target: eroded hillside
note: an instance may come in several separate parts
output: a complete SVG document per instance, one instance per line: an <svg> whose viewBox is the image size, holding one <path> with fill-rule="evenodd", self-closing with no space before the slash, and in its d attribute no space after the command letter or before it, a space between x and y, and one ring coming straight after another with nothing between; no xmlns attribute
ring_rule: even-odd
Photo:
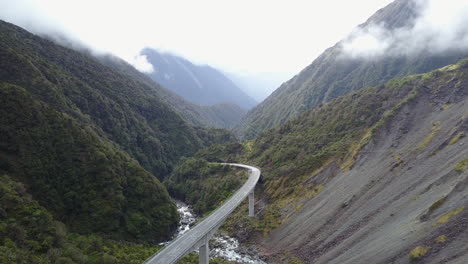
<svg viewBox="0 0 468 264"><path fill-rule="evenodd" d="M468 152L466 135L468 126L468 60L453 66L449 66L431 73L391 81L387 84L362 90L315 108L299 117L259 137L253 144L249 160L263 169L264 185L260 192L262 198L259 202L258 220L251 220L239 213L228 222L227 229L246 239L258 242L273 263L290 263L294 260L306 263L408 263L412 261L422 260L426 263L461 263L468 258L467 254L468 180Z"/></svg>

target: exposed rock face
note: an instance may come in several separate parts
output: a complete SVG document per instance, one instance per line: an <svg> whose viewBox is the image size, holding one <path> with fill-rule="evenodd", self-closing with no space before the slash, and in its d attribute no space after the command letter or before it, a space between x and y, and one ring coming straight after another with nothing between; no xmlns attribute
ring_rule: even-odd
<svg viewBox="0 0 468 264"><path fill-rule="evenodd" d="M263 240L262 244L271 254L272 263L289 263L282 256L286 251L307 263L408 263L418 259L425 263L464 263L468 258L468 164L468 139L466 135L468 128L468 83L464 75L454 74L426 84L419 91L415 100L404 106L380 129L372 140L363 148L350 169L340 169L335 162L309 180L321 182L325 187L316 197L308 200L298 212L289 216L288 220Z"/></svg>

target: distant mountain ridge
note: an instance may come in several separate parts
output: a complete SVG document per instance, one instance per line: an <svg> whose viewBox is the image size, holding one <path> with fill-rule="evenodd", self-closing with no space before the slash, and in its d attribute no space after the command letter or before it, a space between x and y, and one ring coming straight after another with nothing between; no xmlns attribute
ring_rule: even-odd
<svg viewBox="0 0 468 264"><path fill-rule="evenodd" d="M153 80L191 102L200 105L210 105L224 103L234 103L245 109L250 109L256 105L256 101L239 88L236 84L215 68L205 65L196 65L184 58L167 53L163 53L150 48L145 48L140 54L146 56L149 63L153 65L154 71L148 74Z"/></svg>
<svg viewBox="0 0 468 264"><path fill-rule="evenodd" d="M353 91L367 87L384 83L390 79L403 77L408 75L426 72L454 63L468 56L468 50L458 50L441 54L436 54L428 50L413 56L391 55L372 58L352 57L344 57L342 47L344 40L328 49L297 75L282 85L265 100L250 111L235 129L238 135L245 138L253 138L265 131L279 125L313 107ZM372 25L384 25L389 31L412 25L419 13L417 3L411 0L396 0L384 8L378 11L363 24L358 27L365 30Z"/></svg>
<svg viewBox="0 0 468 264"><path fill-rule="evenodd" d="M97 59L104 64L118 72L131 78L134 80L138 80L139 84L156 92L161 99L171 108L184 118L185 121L195 126L207 128L214 128L229 129L237 125L247 111L236 104L232 103L220 103L212 105L199 105L190 102L154 81L148 76L137 70L127 62L117 57L110 55L106 55L102 56L98 56Z"/></svg>

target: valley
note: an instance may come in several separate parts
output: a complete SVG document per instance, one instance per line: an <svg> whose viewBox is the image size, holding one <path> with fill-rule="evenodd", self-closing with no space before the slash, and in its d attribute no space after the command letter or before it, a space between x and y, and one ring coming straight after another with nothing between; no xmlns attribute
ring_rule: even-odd
<svg viewBox="0 0 468 264"><path fill-rule="evenodd" d="M251 250L241 247L237 239L224 234L215 234L210 243L210 259L215 258L224 259L231 262L235 262L255 264L265 264L258 256L253 254ZM182 202L176 201L180 218L178 230L173 240L174 240L187 232L199 219L190 207ZM171 243L171 241L163 242L163 245Z"/></svg>
<svg viewBox="0 0 468 264"><path fill-rule="evenodd" d="M468 31L462 26L468 23L468 4L433 0L389 0L363 22L315 57L309 52L332 32L348 32L330 25L352 20L339 10L327 14L326 4L308 3L315 8L304 8L303 3L225 3L222 7L212 3L183 4L184 10L166 3L105 3L98 20L91 14L101 6L70 2L70 7L87 6L85 19L69 24L75 18L65 5L19 0L18 4L0 3L0 263L36 264L195 264L232 264L236 263L271 264L441 263L456 264L468 263ZM306 57L307 65L278 87L266 87L280 82L293 60L295 70ZM363 14L368 2L359 0L351 15ZM320 29L307 19L325 14ZM64 13L54 19L50 6ZM259 103L248 94L265 100ZM279 68L278 76L270 76Z"/></svg>

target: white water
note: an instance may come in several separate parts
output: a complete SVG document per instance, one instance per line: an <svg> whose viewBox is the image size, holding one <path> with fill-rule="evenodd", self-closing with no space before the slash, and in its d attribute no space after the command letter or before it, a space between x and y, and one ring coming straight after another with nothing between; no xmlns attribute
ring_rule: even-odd
<svg viewBox="0 0 468 264"><path fill-rule="evenodd" d="M252 254L247 254L245 249L241 247L239 242L237 239L224 235L215 234L212 239L210 245L210 258L217 257L225 259L229 261L233 261L238 263L259 264L267 264L259 258L259 256ZM197 219L197 217L189 206L180 201L176 201L178 211L180 215L180 219L178 229L176 234L173 239L173 240L182 235L186 232L193 226ZM169 241L161 244L165 244L164 245L169 243L172 241Z"/></svg>

